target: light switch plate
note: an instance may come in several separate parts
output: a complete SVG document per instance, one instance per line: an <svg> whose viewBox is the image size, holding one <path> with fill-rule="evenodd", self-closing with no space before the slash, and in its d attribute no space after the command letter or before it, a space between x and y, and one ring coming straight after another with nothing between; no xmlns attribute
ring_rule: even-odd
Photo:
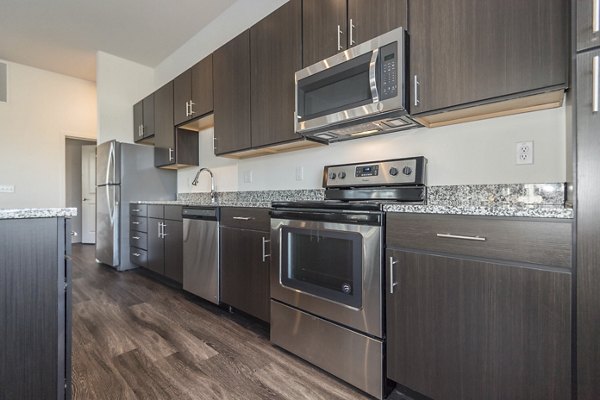
<svg viewBox="0 0 600 400"><path fill-rule="evenodd" d="M252 170L248 170L250 171L244 171L243 174L243 182L247 184L249 184L253 182L253 174Z"/></svg>
<svg viewBox="0 0 600 400"><path fill-rule="evenodd" d="M14 185L0 185L0 192L3 193L14 193L15 189Z"/></svg>
<svg viewBox="0 0 600 400"><path fill-rule="evenodd" d="M297 166L296 169L296 181L303 181L304 177L304 170L302 166Z"/></svg>

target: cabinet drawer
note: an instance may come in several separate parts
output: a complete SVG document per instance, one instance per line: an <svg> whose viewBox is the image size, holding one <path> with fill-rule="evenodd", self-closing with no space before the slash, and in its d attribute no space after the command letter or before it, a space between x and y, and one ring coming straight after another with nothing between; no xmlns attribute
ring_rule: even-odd
<svg viewBox="0 0 600 400"><path fill-rule="evenodd" d="M148 217L152 218L156 218L163 219L164 217L164 206L162 205L148 205Z"/></svg>
<svg viewBox="0 0 600 400"><path fill-rule="evenodd" d="M386 243L388 248L413 249L469 256L571 268L571 220L549 220L533 219L527 220L511 218L461 216L417 214L387 213Z"/></svg>
<svg viewBox="0 0 600 400"><path fill-rule="evenodd" d="M182 221L182 206L172 205L168 205L164 206L164 219L170 220L181 221Z"/></svg>
<svg viewBox="0 0 600 400"><path fill-rule="evenodd" d="M224 207L221 211L221 225L224 226L236 228L257 230L262 231L270 231L270 220L269 209L263 208L244 208Z"/></svg>
<svg viewBox="0 0 600 400"><path fill-rule="evenodd" d="M131 217L132 216L147 216L147 205L145 204L130 204L129 208Z"/></svg>
<svg viewBox="0 0 600 400"><path fill-rule="evenodd" d="M139 248L131 247L130 250L130 261L134 264L142 267L146 267L147 265L147 251Z"/></svg>
<svg viewBox="0 0 600 400"><path fill-rule="evenodd" d="M148 232L147 231L147 217L131 216L130 219L130 231Z"/></svg>
<svg viewBox="0 0 600 400"><path fill-rule="evenodd" d="M147 233L146 233L139 231L130 231L130 246L135 247L146 250L148 249L147 244Z"/></svg>

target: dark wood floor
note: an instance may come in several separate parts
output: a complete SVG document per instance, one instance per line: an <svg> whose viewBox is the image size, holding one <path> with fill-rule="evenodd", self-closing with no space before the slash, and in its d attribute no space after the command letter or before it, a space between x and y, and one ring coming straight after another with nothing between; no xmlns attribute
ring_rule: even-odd
<svg viewBox="0 0 600 400"><path fill-rule="evenodd" d="M161 399L295 399L368 399L349 386L292 355L269 344L267 327L243 316L228 313L208 303L190 301L181 292L162 285L135 271L119 273L107 267L95 263L94 246L76 244L73 248L73 398L89 400L98 399Z"/></svg>

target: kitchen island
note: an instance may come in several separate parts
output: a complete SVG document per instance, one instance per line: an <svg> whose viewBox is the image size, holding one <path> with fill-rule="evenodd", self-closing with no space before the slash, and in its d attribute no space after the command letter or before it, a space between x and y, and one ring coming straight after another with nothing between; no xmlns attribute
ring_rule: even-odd
<svg viewBox="0 0 600 400"><path fill-rule="evenodd" d="M2 330L0 337L0 399L71 399L71 265L70 256L71 252L70 217L75 216L77 210L72 208L48 208L44 209L0 209L0 326Z"/></svg>

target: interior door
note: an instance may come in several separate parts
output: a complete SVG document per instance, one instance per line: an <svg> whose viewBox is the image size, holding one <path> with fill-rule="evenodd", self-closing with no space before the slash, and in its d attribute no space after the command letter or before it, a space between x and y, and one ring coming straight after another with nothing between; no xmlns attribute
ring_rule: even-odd
<svg viewBox="0 0 600 400"><path fill-rule="evenodd" d="M96 209L96 177L95 173L96 167L96 145L86 145L82 147L82 208L81 212L82 218L82 233L81 242L88 244L96 244L96 223L95 219Z"/></svg>

